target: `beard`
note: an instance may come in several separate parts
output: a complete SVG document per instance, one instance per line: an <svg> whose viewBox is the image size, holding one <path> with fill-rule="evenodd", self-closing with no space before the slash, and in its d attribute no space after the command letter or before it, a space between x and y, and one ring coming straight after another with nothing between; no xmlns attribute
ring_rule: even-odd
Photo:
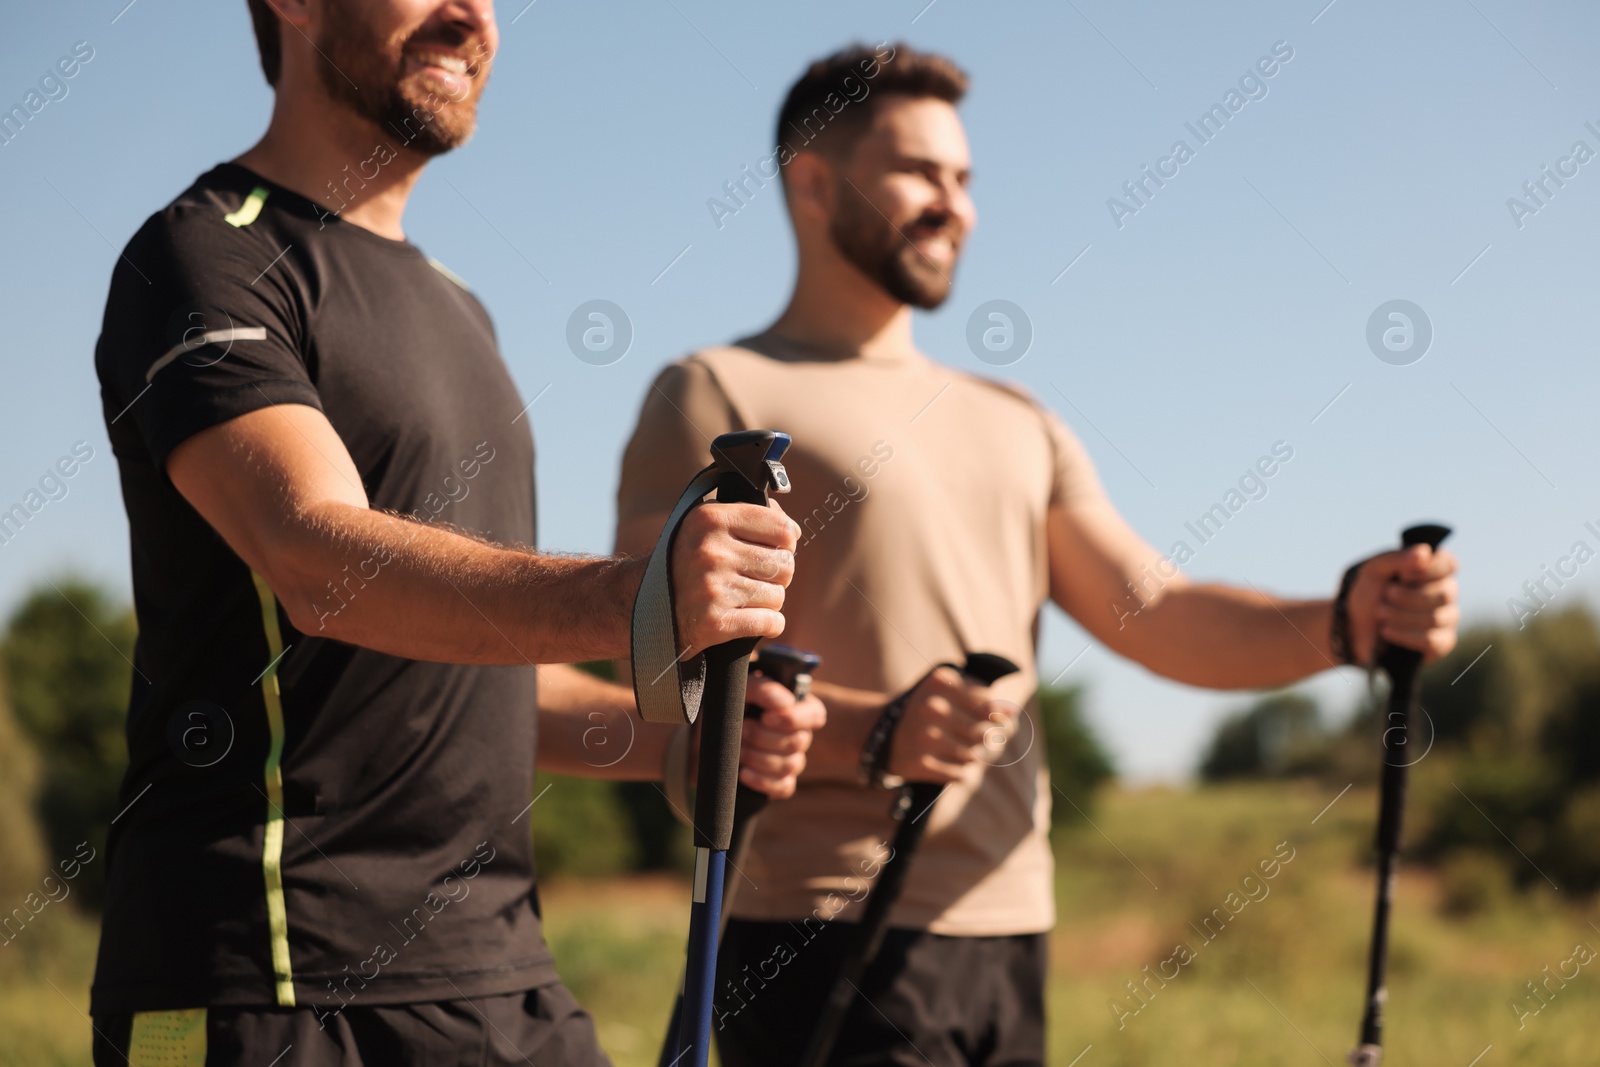
<svg viewBox="0 0 1600 1067"><path fill-rule="evenodd" d="M361 19L351 4L335 3L326 7L327 18L316 45L325 61L317 65L322 84L331 97L351 108L357 115L402 137L405 147L431 158L466 143L476 128L476 106L488 76L489 59L485 42L447 26L417 32L402 40L385 39ZM444 96L429 87L429 80L421 71L405 74L406 47L418 43L435 44L453 51L469 44L473 55L468 61L468 91L459 97Z"/></svg>
<svg viewBox="0 0 1600 1067"><path fill-rule="evenodd" d="M864 195L848 184L840 184L837 201L838 208L829 230L833 243L846 258L897 301L927 310L938 308L949 295L952 281L934 262L924 255L869 202ZM943 232L959 250L959 241L955 229L938 217L924 215L905 229L911 234Z"/></svg>

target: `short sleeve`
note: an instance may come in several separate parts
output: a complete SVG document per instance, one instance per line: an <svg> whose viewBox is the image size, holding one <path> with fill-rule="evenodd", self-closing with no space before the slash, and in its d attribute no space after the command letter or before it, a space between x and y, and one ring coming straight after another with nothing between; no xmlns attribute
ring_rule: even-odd
<svg viewBox="0 0 1600 1067"><path fill-rule="evenodd" d="M670 512L691 477L710 462L710 442L720 434L743 428L739 417L709 368L692 358L666 367L655 379L645 397L635 430L624 452L617 498L618 524L637 517Z"/></svg>
<svg viewBox="0 0 1600 1067"><path fill-rule="evenodd" d="M1041 406L1041 411L1053 453L1053 469L1050 505L1072 508L1104 498L1104 491L1087 450L1077 436L1057 415Z"/></svg>
<svg viewBox="0 0 1600 1067"><path fill-rule="evenodd" d="M118 455L141 452L160 471L174 447L195 433L260 408L285 403L322 407L301 351L305 332L303 290L296 283L294 254L286 248L277 259L264 238L195 209L173 208L150 219L128 245L114 273L96 356L106 420Z"/></svg>

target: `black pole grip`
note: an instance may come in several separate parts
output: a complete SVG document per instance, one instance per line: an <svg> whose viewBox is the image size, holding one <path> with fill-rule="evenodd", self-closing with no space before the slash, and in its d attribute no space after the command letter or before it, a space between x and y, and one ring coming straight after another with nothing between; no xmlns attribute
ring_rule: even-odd
<svg viewBox="0 0 1600 1067"><path fill-rule="evenodd" d="M742 638L706 649L706 686L702 697L701 726L694 821L694 845L725 851L731 845L749 658L759 638ZM717 482L717 502L767 504L765 488L752 483L747 475L735 469L724 474Z"/></svg>
<svg viewBox="0 0 1600 1067"><path fill-rule="evenodd" d="M784 686L800 700L809 694L812 675L821 662L821 656L785 645L769 643L761 647L752 665L753 669ZM741 856L747 852L750 839L753 835L756 817L764 810L770 800L769 795L739 783L736 791L733 840L730 852Z"/></svg>

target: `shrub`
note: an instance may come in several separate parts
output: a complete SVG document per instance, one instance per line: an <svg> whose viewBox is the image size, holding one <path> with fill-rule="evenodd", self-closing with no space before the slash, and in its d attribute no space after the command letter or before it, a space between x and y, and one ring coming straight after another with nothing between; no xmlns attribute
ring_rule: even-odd
<svg viewBox="0 0 1600 1067"><path fill-rule="evenodd" d="M16 720L42 755L43 783L36 804L51 856L69 857L84 840L103 853L106 830L117 809L119 790L127 759L124 733L136 629L132 612L101 587L79 578L62 578L32 590L10 618L0 650L0 659L10 683ZM89 866L73 897L87 907L97 907L103 897L105 864Z"/></svg>
<svg viewBox="0 0 1600 1067"><path fill-rule="evenodd" d="M1252 778L1291 777L1313 773L1324 764L1328 737L1321 723L1320 709L1314 699L1304 694L1290 691L1270 694L1231 714L1221 722L1199 767L1200 777L1206 781Z"/></svg>
<svg viewBox="0 0 1600 1067"><path fill-rule="evenodd" d="M1091 810L1093 795L1098 786L1114 777L1115 771L1110 755L1089 725L1083 713L1083 692L1081 687L1055 688L1041 686L1037 692L1037 710L1052 786L1061 792L1053 797L1052 826L1077 825L1083 821L1072 808L1074 804L1085 813ZM1070 804L1061 802L1061 794L1070 799Z"/></svg>

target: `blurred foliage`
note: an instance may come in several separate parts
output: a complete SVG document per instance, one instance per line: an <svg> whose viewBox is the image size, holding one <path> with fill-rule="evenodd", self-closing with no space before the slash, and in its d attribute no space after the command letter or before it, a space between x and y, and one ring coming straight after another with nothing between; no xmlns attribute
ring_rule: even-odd
<svg viewBox="0 0 1600 1067"><path fill-rule="evenodd" d="M1050 936L1046 1062L1081 1067L1131 1067L1175 1063L1190 1067L1269 1067L1342 1061L1359 1020L1371 919L1373 875L1350 860L1370 843L1376 790L1307 780L1250 782L1199 789L1103 789L1097 798L1094 829L1060 842L1056 877L1057 923ZM1463 1067L1494 1045L1477 1066L1556 1067L1593 1063L1600 990L1591 963L1543 1006L1527 988L1571 955L1575 941L1600 946L1600 912L1548 891L1512 896L1461 918L1445 914L1439 897L1450 889L1414 866L1405 868L1397 885L1385 1033L1385 1063ZM653 1067L682 968L688 918L686 878L632 875L600 882L560 878L542 890L545 932L562 976L594 1019L601 1042L617 1067ZM0 951L0 1067L88 1067L90 1028L84 1017L95 946L93 923L66 909L24 939L41 947L32 972L12 962L25 943ZM1265 887L1212 941L1198 926L1252 875ZM1173 980L1144 984L1181 941L1197 955ZM1147 1003L1122 1025L1110 1004L1134 1005L1128 984L1136 982ZM1260 877L1262 859L1289 852L1295 856L1271 879Z"/></svg>
<svg viewBox="0 0 1600 1067"><path fill-rule="evenodd" d="M613 875L638 867L637 837L629 812L622 802L615 783L594 779L540 774L531 815L539 876L557 874L590 877Z"/></svg>
<svg viewBox="0 0 1600 1067"><path fill-rule="evenodd" d="M3 677L0 673L0 858L0 915L8 913L16 900L37 889L47 867L43 844L34 812L34 799L39 775L38 756L33 745L20 729L12 712Z"/></svg>
<svg viewBox="0 0 1600 1067"><path fill-rule="evenodd" d="M1497 856L1512 882L1521 888L1550 885L1570 894L1587 894L1600 888L1600 625L1586 608L1543 612L1521 626L1480 626L1463 634L1458 648L1424 674L1421 703L1435 729L1439 757L1419 764L1415 794L1421 814L1413 840L1420 856L1442 861L1466 851Z"/></svg>
<svg viewBox="0 0 1600 1067"><path fill-rule="evenodd" d="M1546 886L1579 896L1600 889L1600 622L1584 607L1540 613L1522 625L1480 625L1464 631L1454 652L1423 671L1417 743L1426 747L1412 769L1407 836L1411 853L1438 866L1447 886L1443 908L1458 916L1487 908L1503 887ZM1317 776L1332 784L1375 782L1380 768L1380 709L1385 707L1386 683L1380 678L1375 692L1340 731L1329 731L1309 698L1288 692L1265 697L1221 723L1199 768L1203 779Z"/></svg>
<svg viewBox="0 0 1600 1067"><path fill-rule="evenodd" d="M43 773L35 804L50 856L71 857L80 842L88 841L98 853L103 853L107 826L117 811L118 794L126 764L124 728L136 631L133 613L102 588L81 578L65 577L35 588L10 617L0 648L0 660L9 683L14 717L42 756ZM105 864L87 866L73 897L84 907L97 908L103 897Z"/></svg>
<svg viewBox="0 0 1600 1067"><path fill-rule="evenodd" d="M1201 780L1214 782L1232 779L1298 777L1316 773L1324 767L1328 735L1315 699L1296 691L1282 691L1265 696L1226 717L1219 725L1199 768Z"/></svg>
<svg viewBox="0 0 1600 1067"><path fill-rule="evenodd" d="M1081 687L1054 687L1040 686L1036 695L1038 716L1042 727L1048 768L1053 789L1060 791L1052 799L1052 827L1079 826L1090 811L1097 788L1114 777L1115 769L1108 751L1089 726L1083 710L1083 691ZM1062 803L1063 796L1071 803Z"/></svg>

